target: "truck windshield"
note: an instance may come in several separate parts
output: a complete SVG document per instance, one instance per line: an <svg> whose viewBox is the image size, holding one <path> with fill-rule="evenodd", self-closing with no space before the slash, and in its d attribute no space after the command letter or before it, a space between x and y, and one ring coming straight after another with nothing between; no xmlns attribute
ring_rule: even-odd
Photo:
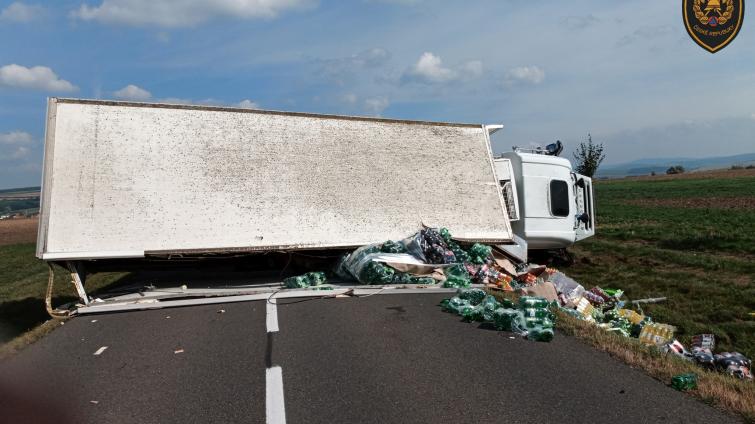
<svg viewBox="0 0 755 424"><path fill-rule="evenodd" d="M550 185L550 206L552 215L558 217L565 217L569 215L569 200L568 185L566 181L560 180L551 180Z"/></svg>

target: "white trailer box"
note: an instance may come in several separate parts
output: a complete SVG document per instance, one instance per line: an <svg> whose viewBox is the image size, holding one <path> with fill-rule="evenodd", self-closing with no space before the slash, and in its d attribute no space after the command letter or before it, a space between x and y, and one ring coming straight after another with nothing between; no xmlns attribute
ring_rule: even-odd
<svg viewBox="0 0 755 424"><path fill-rule="evenodd" d="M152 254L343 248L402 238L417 231L421 224L448 227L457 239L495 243L512 240L508 215L495 177L488 130L484 125L423 122L199 106L155 104L51 98L48 104L41 214L37 250L38 257L47 260L79 260L103 258L134 258Z"/></svg>

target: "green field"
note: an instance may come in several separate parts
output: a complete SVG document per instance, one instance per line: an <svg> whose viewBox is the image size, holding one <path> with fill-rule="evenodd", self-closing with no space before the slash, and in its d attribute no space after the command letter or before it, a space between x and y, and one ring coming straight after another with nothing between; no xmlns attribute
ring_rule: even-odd
<svg viewBox="0 0 755 424"><path fill-rule="evenodd" d="M700 178L650 179L599 181L595 184L598 236L580 243L570 250L576 255L575 264L562 270L585 285L624 289L630 299L665 296L670 299L665 303L646 306L644 310L656 320L677 326L679 340L687 346L692 335L702 333L716 334L720 350L736 350L755 359L755 317L749 314L755 312L755 210L752 206L755 195L755 175L743 172L741 176L728 172L704 174Z"/></svg>
<svg viewBox="0 0 755 424"><path fill-rule="evenodd" d="M46 264L35 257L35 243L24 243L14 245L0 246L0 344L7 342L14 338L22 335L50 318L45 309L44 300L48 278L48 268ZM56 267L56 282L53 294L53 306L76 300L76 294L70 282L70 277L63 268ZM87 281L88 290L94 290L108 285L121 278L125 274L113 273L103 273L92 277Z"/></svg>
<svg viewBox="0 0 755 424"><path fill-rule="evenodd" d="M39 208L40 201L39 196L40 187L27 187L23 188L7 189L0 190L0 214ZM24 196L28 194L30 196Z"/></svg>
<svg viewBox="0 0 755 424"><path fill-rule="evenodd" d="M0 213L8 213L21 210L32 209L39 208L39 204L40 202L38 198L34 199L0 199Z"/></svg>

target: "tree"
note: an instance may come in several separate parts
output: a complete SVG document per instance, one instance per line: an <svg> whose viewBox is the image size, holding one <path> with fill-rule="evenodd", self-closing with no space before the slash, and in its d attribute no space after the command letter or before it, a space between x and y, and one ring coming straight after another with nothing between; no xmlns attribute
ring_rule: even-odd
<svg viewBox="0 0 755 424"><path fill-rule="evenodd" d="M577 162L576 169L578 173L592 178L599 166L605 157L603 143L597 144L592 142L591 134L588 134L587 142L581 142L578 148L573 154Z"/></svg>
<svg viewBox="0 0 755 424"><path fill-rule="evenodd" d="M683 166L679 165L675 166L673 166L667 169L666 174L670 175L675 174L680 174L685 172L685 168Z"/></svg>

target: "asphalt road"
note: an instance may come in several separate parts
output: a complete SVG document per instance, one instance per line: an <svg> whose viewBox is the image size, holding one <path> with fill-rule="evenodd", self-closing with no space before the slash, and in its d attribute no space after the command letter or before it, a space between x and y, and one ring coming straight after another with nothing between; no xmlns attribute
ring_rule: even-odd
<svg viewBox="0 0 755 424"><path fill-rule="evenodd" d="M75 422L142 423L265 422L272 405L284 406L287 423L407 423L514 422L518 423L581 422L641 423L646 422L735 422L733 418L668 387L567 336L557 334L552 343L531 342L460 320L436 307L442 295L389 294L357 299L281 300L277 307L278 333L266 333L266 303L262 301L78 317L0 365L0 410L7 422ZM280 367L283 397L278 399L266 370Z"/></svg>

